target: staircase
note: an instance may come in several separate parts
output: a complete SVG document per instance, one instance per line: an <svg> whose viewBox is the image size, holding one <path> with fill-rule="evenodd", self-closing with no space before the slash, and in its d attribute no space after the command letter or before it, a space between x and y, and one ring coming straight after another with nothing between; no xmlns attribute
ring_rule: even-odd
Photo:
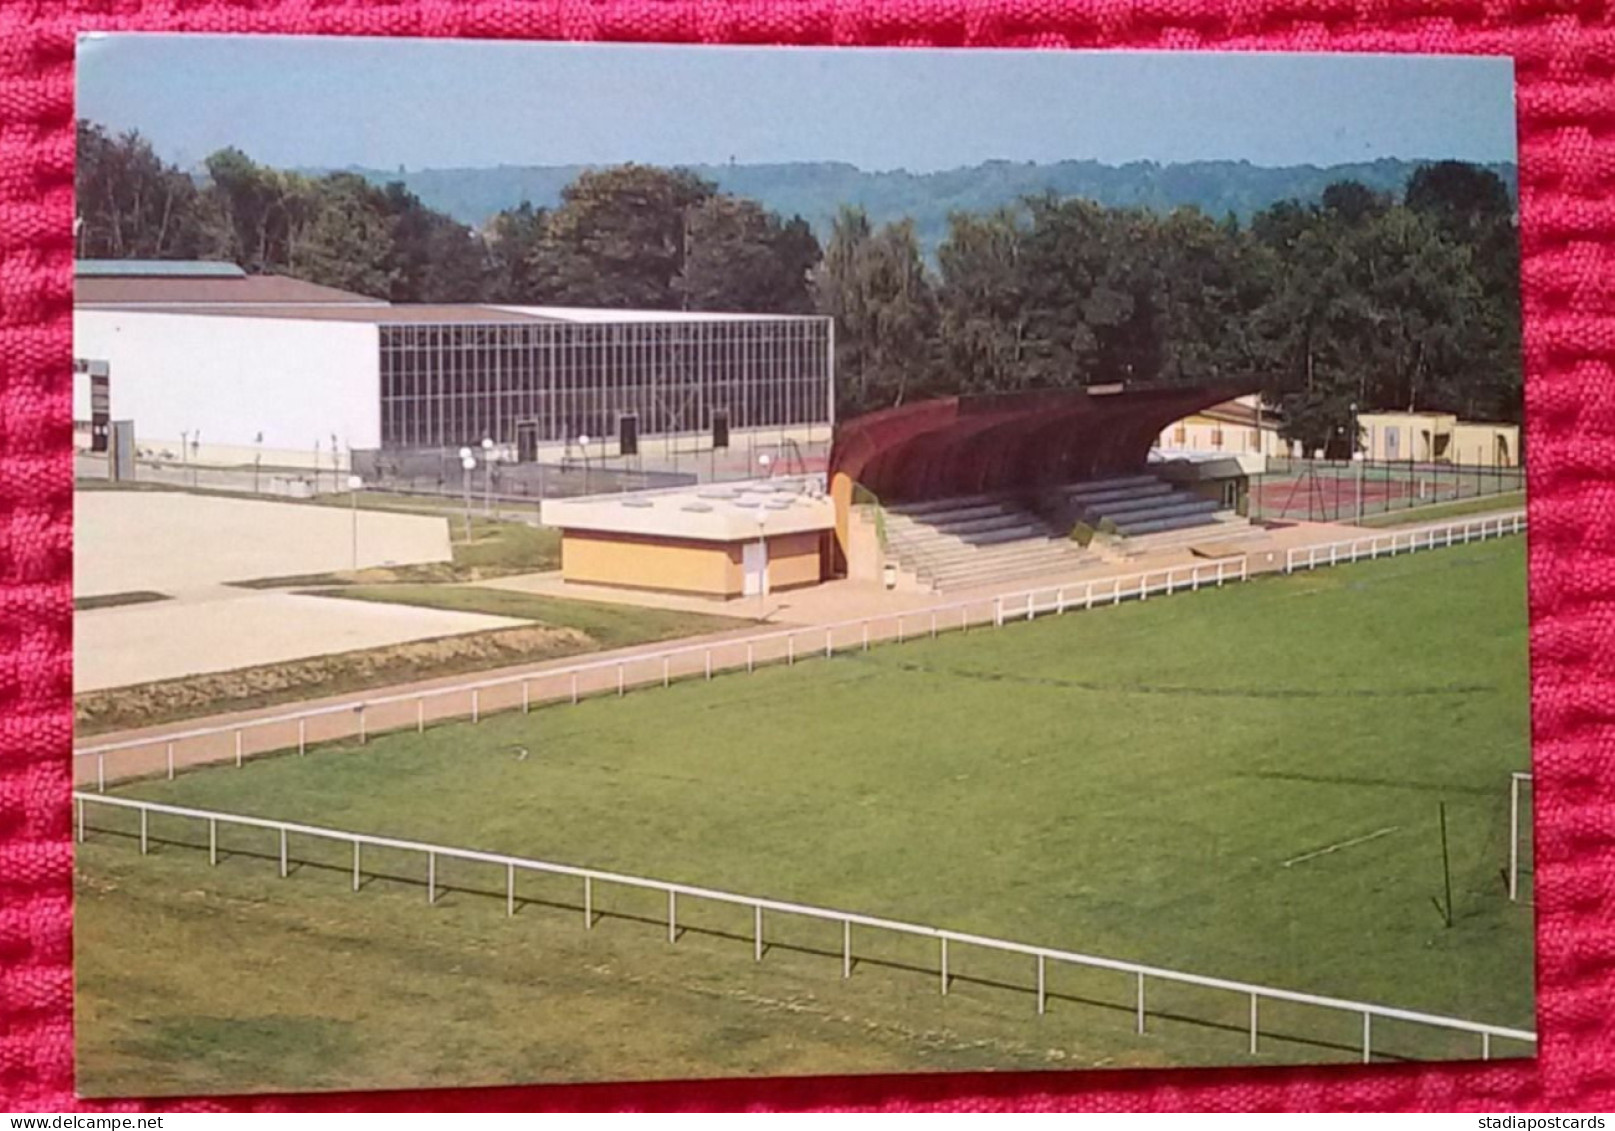
<svg viewBox="0 0 1615 1131"><path fill-rule="evenodd" d="M1082 550L1033 512L1002 496L984 495L886 507L887 550L905 568L936 590L960 589L1049 573L1089 560Z"/></svg>

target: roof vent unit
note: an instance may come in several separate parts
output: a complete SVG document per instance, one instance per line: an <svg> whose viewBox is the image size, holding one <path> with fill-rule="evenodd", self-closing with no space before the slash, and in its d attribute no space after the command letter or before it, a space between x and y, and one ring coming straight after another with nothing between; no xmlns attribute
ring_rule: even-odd
<svg viewBox="0 0 1615 1131"><path fill-rule="evenodd" d="M699 502L691 502L683 505L680 509L685 512L696 513L710 513L713 509L710 505Z"/></svg>

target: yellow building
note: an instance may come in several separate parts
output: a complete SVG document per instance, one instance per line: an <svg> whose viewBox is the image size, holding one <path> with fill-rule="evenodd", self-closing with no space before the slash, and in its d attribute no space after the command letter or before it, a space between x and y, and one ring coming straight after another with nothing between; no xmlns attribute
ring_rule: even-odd
<svg viewBox="0 0 1615 1131"><path fill-rule="evenodd" d="M1162 431L1156 445L1160 452L1226 453L1232 455L1257 454L1267 456L1288 456L1299 453L1279 434L1279 423L1273 414L1262 409L1259 397L1254 394L1231 400L1179 420Z"/></svg>
<svg viewBox="0 0 1615 1131"><path fill-rule="evenodd" d="M1460 421L1455 414L1427 412L1362 413L1358 419L1362 447L1366 458L1373 460L1442 463L1467 466L1519 467L1519 425Z"/></svg>
<svg viewBox="0 0 1615 1131"><path fill-rule="evenodd" d="M562 530L562 576L566 582L658 590L727 599L816 584L825 577L834 518L833 504L814 480L799 478L779 479L545 501L540 514L544 524Z"/></svg>

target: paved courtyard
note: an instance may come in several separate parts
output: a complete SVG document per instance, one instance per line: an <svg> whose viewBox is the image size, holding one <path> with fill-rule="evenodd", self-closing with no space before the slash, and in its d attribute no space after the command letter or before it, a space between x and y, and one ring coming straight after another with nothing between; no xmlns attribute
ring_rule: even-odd
<svg viewBox="0 0 1615 1131"><path fill-rule="evenodd" d="M75 693L523 624L508 618L236 588L229 582L346 570L353 566L354 514L341 508L163 492L87 491L75 495L75 595L81 597L148 591L164 594L167 600L78 611L75 616ZM446 519L362 510L358 514L358 564L363 567L448 560L452 556Z"/></svg>
<svg viewBox="0 0 1615 1131"><path fill-rule="evenodd" d="M147 590L180 597L181 591L251 579L346 570L354 566L354 516L346 508L156 491L84 491L75 493L75 596L84 597ZM449 529L444 518L361 510L357 517L359 567L449 560Z"/></svg>

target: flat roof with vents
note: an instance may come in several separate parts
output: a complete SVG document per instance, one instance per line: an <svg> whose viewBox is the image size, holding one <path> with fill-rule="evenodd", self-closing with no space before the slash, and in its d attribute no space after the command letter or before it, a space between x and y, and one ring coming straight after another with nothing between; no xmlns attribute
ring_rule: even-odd
<svg viewBox="0 0 1615 1131"><path fill-rule="evenodd" d="M755 541L761 532L769 536L830 530L834 524L834 505L824 490L822 476L791 476L731 483L720 489L687 487L547 500L542 503L542 523L563 531L594 532L725 543Z"/></svg>

